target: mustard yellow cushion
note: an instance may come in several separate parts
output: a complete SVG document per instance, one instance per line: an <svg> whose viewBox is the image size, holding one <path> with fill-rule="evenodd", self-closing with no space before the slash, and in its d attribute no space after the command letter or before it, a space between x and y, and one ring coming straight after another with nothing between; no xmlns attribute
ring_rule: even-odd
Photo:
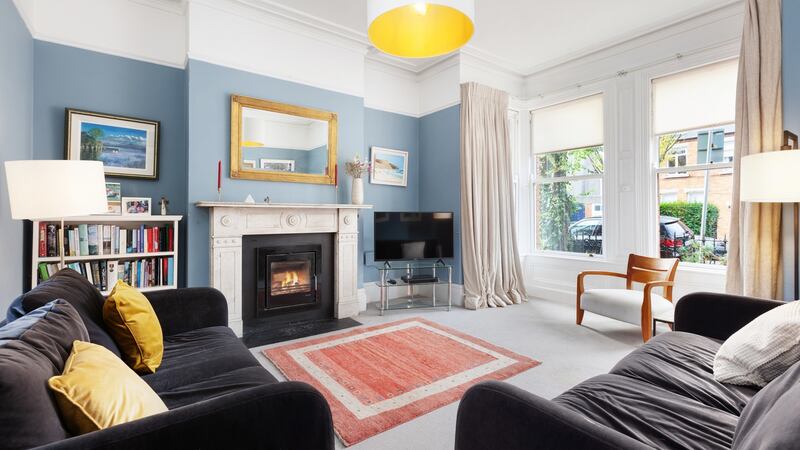
<svg viewBox="0 0 800 450"><path fill-rule="evenodd" d="M141 373L154 373L161 363L163 355L163 337L160 323L149 301L142 293L119 279L103 306L103 319L111 335L120 349L123 359L135 371Z"/></svg>
<svg viewBox="0 0 800 450"><path fill-rule="evenodd" d="M166 411L167 407L152 388L110 351L103 346L75 340L69 357L66 362L62 375L51 377L47 383L54 392L57 404L63 421L70 432L77 435L99 430Z"/></svg>

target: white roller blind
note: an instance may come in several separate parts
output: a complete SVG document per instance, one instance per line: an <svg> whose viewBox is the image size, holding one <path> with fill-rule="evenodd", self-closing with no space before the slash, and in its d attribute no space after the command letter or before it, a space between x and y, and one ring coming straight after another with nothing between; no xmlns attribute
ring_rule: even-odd
<svg viewBox="0 0 800 450"><path fill-rule="evenodd" d="M602 145L604 141L603 124L603 94L599 94L582 98L533 111L532 116L533 148L534 153L542 153Z"/></svg>
<svg viewBox="0 0 800 450"><path fill-rule="evenodd" d="M735 119L736 88L738 69L738 58L704 66L653 80L653 124L654 134L659 135L678 131L691 130L732 123Z"/></svg>

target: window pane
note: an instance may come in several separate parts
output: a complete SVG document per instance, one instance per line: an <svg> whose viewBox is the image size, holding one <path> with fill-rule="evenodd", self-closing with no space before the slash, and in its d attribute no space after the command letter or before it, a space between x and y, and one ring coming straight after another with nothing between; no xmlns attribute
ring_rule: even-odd
<svg viewBox="0 0 800 450"><path fill-rule="evenodd" d="M727 261L727 239L730 222L730 214L732 187L732 174L728 169L691 170L682 178L671 177L667 174L660 174L658 181L660 204L659 242L662 257L677 257L685 262L726 265ZM706 212L704 221L704 208Z"/></svg>
<svg viewBox="0 0 800 450"><path fill-rule="evenodd" d="M586 175L587 174L602 174L604 169L603 152L603 147L599 146L561 152L553 152L536 155L536 176L549 178L554 177Z"/></svg>
<svg viewBox="0 0 800 450"><path fill-rule="evenodd" d="M536 184L536 210L537 250L549 250L582 253L601 254L603 237L602 226L602 179L583 180Z"/></svg>
<svg viewBox="0 0 800 450"><path fill-rule="evenodd" d="M733 158L733 147L735 131L734 124L710 130L691 130L666 134L658 136L659 150L659 168L712 163L731 162ZM710 134L712 138L708 139Z"/></svg>

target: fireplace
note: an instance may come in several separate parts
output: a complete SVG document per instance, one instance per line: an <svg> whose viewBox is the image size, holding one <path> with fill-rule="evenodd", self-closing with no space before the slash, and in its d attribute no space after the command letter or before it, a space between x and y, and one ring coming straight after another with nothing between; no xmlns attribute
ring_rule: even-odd
<svg viewBox="0 0 800 450"><path fill-rule="evenodd" d="M303 246L269 247L257 249L257 303L256 312L258 317L269 315L274 310L303 308L315 305L319 302L318 286L321 267L318 263L322 250L320 245Z"/></svg>
<svg viewBox="0 0 800 450"><path fill-rule="evenodd" d="M277 326L282 323L300 320L325 319L334 318L333 303L334 238L332 233L310 233L290 235L259 235L243 237L242 272L243 319L245 327Z"/></svg>

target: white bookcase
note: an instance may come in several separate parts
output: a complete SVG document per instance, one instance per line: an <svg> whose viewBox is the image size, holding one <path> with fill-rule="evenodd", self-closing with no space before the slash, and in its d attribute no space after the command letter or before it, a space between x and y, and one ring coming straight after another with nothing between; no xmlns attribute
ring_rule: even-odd
<svg viewBox="0 0 800 450"><path fill-rule="evenodd" d="M136 288L143 292L172 289L178 286L178 275L179 223L183 216L178 215L145 215L133 216L111 215L94 215L90 216L71 217L63 219L65 228L76 225L115 225L123 229L136 229L143 225L147 227L156 227L171 223L173 232L173 251L167 251L136 253L126 253L124 249L120 249L120 253L96 255L73 256L65 255L64 259L66 264L77 262L96 261L107 261L111 260L123 262L127 260L136 260L145 258L166 257L173 257L172 276L173 283L169 285ZM61 218L54 219L33 220L31 271L31 287L37 286L39 279L38 268L40 263L60 264L61 256L39 256L39 223L54 224L60 229L61 223ZM57 245L58 252L64 252L64 245ZM103 295L108 295L110 291L102 291Z"/></svg>

